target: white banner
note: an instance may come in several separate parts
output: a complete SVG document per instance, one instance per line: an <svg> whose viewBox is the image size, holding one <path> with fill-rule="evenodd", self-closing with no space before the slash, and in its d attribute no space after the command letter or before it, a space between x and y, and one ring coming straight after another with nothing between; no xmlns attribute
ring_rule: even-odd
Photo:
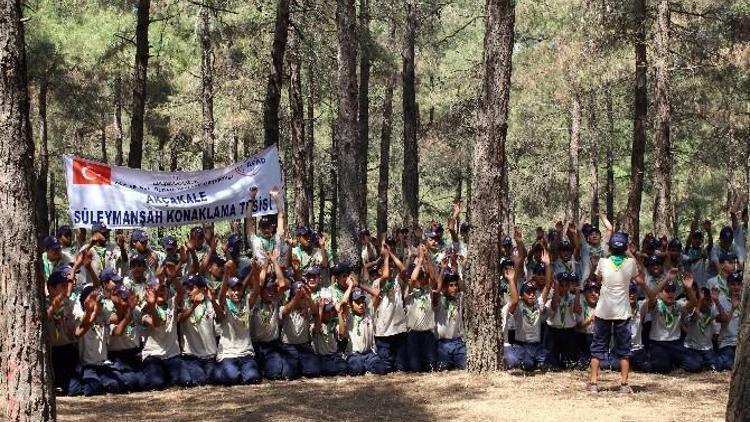
<svg viewBox="0 0 750 422"><path fill-rule="evenodd" d="M96 222L100 222L111 228L124 228L154 226L173 226L242 218L249 200L249 189L255 185L259 190L252 208L254 216L278 213L270 195L273 187L282 188L282 175L278 152L275 146L231 166L219 169L191 172L170 172L148 171L104 164L68 155L64 156L70 217L74 227L89 227Z"/></svg>

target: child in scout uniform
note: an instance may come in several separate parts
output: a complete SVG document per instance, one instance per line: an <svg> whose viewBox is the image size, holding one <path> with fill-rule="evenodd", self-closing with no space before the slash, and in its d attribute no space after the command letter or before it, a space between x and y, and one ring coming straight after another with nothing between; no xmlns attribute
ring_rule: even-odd
<svg viewBox="0 0 750 422"><path fill-rule="evenodd" d="M718 358L714 350L713 339L715 334L714 323L717 319L726 320L727 316L720 304L718 292L711 292L707 287L699 288L694 282L693 291L697 298L697 305L691 314L686 317L683 324L685 331L684 346L686 350L685 361L685 370L689 372L699 372L703 370L709 370L716 371L719 366Z"/></svg>
<svg viewBox="0 0 750 422"><path fill-rule="evenodd" d="M532 371L546 363L546 352L542 344L541 331L544 319L547 312L546 305L552 282L551 267L548 271L547 282L539 295L535 284L530 281L524 282L520 288L520 298L517 283L523 269L523 258L517 258L514 266L506 266L504 276L509 282L510 301L504 305L503 313L507 315L507 319L514 319L515 325L515 343L505 347L504 360L507 369L520 369L524 371Z"/></svg>
<svg viewBox="0 0 750 422"><path fill-rule="evenodd" d="M276 222L274 222L273 216L265 215L260 217L258 225L260 236L256 235L255 218L253 215L253 206L246 207L247 231L247 237L252 247L254 257L261 265L264 264L268 253L275 251L282 252L285 230L286 226L284 218L283 202L280 200L278 187L274 187L270 192L271 197L278 212L276 215ZM249 204L253 204L257 195L257 188L253 186L250 190Z"/></svg>
<svg viewBox="0 0 750 422"><path fill-rule="evenodd" d="M267 253L260 274L258 286L252 289L259 292L258 296L252 295L249 304L251 308L251 336L258 364L265 378L273 380L281 379L290 373L290 369L286 363L281 353L281 346L279 341L280 329L280 311L282 296L286 290L289 282L284 275L278 263L278 251Z"/></svg>
<svg viewBox="0 0 750 422"><path fill-rule="evenodd" d="M561 368L571 367L579 358L579 353L575 330L578 316L581 312L580 301L580 290L575 274L567 272L556 273L555 278L556 282L552 291L552 296L546 306L548 310L547 321L547 329L544 339L544 344L547 355L546 366L551 367Z"/></svg>
<svg viewBox="0 0 750 422"><path fill-rule="evenodd" d="M46 281L54 270L64 267L70 267L73 263L73 258L63 251L63 247L60 241L55 236L47 236L41 241L44 252L42 255L43 269L43 276Z"/></svg>
<svg viewBox="0 0 750 422"><path fill-rule="evenodd" d="M407 325L403 299L405 284L402 279L401 272L403 265L399 259L392 253L390 247L384 243L381 250L383 261L382 274L372 282L372 288L380 293L373 298L373 304L375 323L375 338L377 353L386 364L389 372L395 370L406 371L408 351L406 347L407 339Z"/></svg>
<svg viewBox="0 0 750 422"><path fill-rule="evenodd" d="M205 279L208 289L217 297L223 282L224 266L227 262L225 258L217 254L213 254L210 258L206 273L205 274Z"/></svg>
<svg viewBox="0 0 750 422"><path fill-rule="evenodd" d="M77 340L75 334L76 322L74 314L74 304L68 295L68 278L72 267L61 267L51 272L47 280L47 318L49 330L49 338L51 349L51 361L56 388L63 394L68 394L70 381L75 377L79 359L77 347Z"/></svg>
<svg viewBox="0 0 750 422"><path fill-rule="evenodd" d="M145 291L148 284L148 278L147 265L145 259L140 256L135 256L129 260L129 270L128 274L123 281L124 286L131 290L136 297L139 304L145 299Z"/></svg>
<svg viewBox="0 0 750 422"><path fill-rule="evenodd" d="M713 291L717 291L720 297L724 298L728 298L730 294L727 280L730 274L737 270L737 256L732 253L721 253L718 258L718 274L707 280L707 287Z"/></svg>
<svg viewBox="0 0 750 422"><path fill-rule="evenodd" d="M313 303L310 290L303 282L294 280L291 284L289 291L285 292L286 296L281 311L281 341L282 355L285 361L285 366L289 367L289 372L283 377L289 379L303 376L308 378L320 376L320 364L319 359L312 349L311 342L310 328L316 317L317 306ZM292 274L286 275L293 278Z"/></svg>
<svg viewBox="0 0 750 422"><path fill-rule="evenodd" d="M143 259L151 273L155 272L160 260L158 254L150 248L148 235L143 229L136 229L131 234L130 239L131 249L128 255L128 261L135 257L138 257Z"/></svg>
<svg viewBox="0 0 750 422"><path fill-rule="evenodd" d="M339 307L339 319L338 332L340 336L347 337L346 360L349 375L361 375L367 373L382 375L387 373L387 366L375 351L374 328L374 322L368 309L365 291L358 287L354 287L355 283L351 281L343 297L343 301Z"/></svg>
<svg viewBox="0 0 750 422"><path fill-rule="evenodd" d="M117 323L110 322L111 333L109 337L108 350L108 359L112 364L112 368L116 376L122 383L124 390L129 391L141 391L143 382L141 368L142 361L140 354L141 339L139 326L140 314L137 310L137 298L133 292L122 284L118 284L112 291L111 298L113 305L113 311L117 317Z"/></svg>
<svg viewBox="0 0 750 422"><path fill-rule="evenodd" d="M120 393L124 387L107 360L107 346L110 333L110 321L111 313L102 307L101 294L93 285L85 285L79 298L81 307L76 307L74 311L76 320L75 336L80 340L78 345L80 366L79 373L75 380L71 383L68 393L72 396L82 395L89 396L104 393Z"/></svg>
<svg viewBox="0 0 750 422"><path fill-rule="evenodd" d="M179 278L165 278L175 291L174 295L170 296L167 284L163 281L156 278L151 279L145 291L145 299L139 309L144 341L141 355L143 360L142 375L143 389L148 391L161 389L170 385L188 385L191 381L183 359L180 355L180 348L178 336L178 325L177 316L181 313L184 302L184 288Z"/></svg>
<svg viewBox="0 0 750 422"><path fill-rule="evenodd" d="M347 373L347 365L341 354L338 350L338 314L334 303L329 300L319 300L317 304L319 316L318 320L313 324L312 333L312 347L319 359L320 363L321 375L328 376L342 375Z"/></svg>
<svg viewBox="0 0 750 422"><path fill-rule="evenodd" d="M687 299L676 300L677 285L675 279L678 270L672 269L662 280L654 290L647 288L646 292L648 297L648 308L651 315L652 324L650 332L650 350L652 371L659 373L667 373L676 368L687 369L686 350L681 339L681 325L685 318L693 312L697 305L697 299L692 286L693 279L689 274L685 276L683 282L687 295Z"/></svg>
<svg viewBox="0 0 750 422"><path fill-rule="evenodd" d="M189 375L186 386L194 386L214 383L213 375L216 370L216 364L217 342L214 321L223 319L223 308L217 304L212 292L208 287L205 279L200 275L186 276L182 283L187 296L182 311L178 314L180 341L183 359Z"/></svg>
<svg viewBox="0 0 750 422"><path fill-rule="evenodd" d="M599 299L601 287L599 283L595 280L589 279L584 284L582 297L579 299L577 308L579 312L576 315L576 319L575 338L577 339L578 359L578 368L584 370L590 366L591 346L593 340L595 316L595 312ZM606 359L600 359L600 367L604 368L608 366L609 358L607 355Z"/></svg>
<svg viewBox="0 0 750 422"><path fill-rule="evenodd" d="M553 273L556 275L561 273L574 274L577 276L581 274L581 264L575 257L575 247L571 241L564 239L558 243L557 248L558 257L553 261ZM580 281L576 280L576 284Z"/></svg>
<svg viewBox="0 0 750 422"><path fill-rule="evenodd" d="M215 382L222 385L249 384L260 383L261 375L255 358L255 354L250 334L250 301L256 301L260 289L254 288L248 296L246 292L248 285L258 286L259 271L245 270L240 274L240 278L230 274L231 270L226 272L219 294L217 303L222 309L223 318L218 319L221 327L221 334L217 351L217 366L214 376Z"/></svg>
<svg viewBox="0 0 750 422"><path fill-rule="evenodd" d="M317 266L321 268L327 268L329 264L329 258L326 249L325 237L316 235L311 228L305 226L297 228L296 232L297 238L297 244L292 251L292 260L299 272L303 272L308 268L312 266Z"/></svg>
<svg viewBox="0 0 750 422"><path fill-rule="evenodd" d="M434 275L436 271L427 250L423 245L418 248L418 255L413 264L409 266L406 272L410 277L408 289L404 300L408 331L407 341L408 359L408 370L412 372L423 372L435 369L436 359L436 341L434 333L435 322L434 305L438 296L435 290L437 279Z"/></svg>
<svg viewBox="0 0 750 422"><path fill-rule="evenodd" d="M729 274L727 278L729 292L729 296L725 298L720 297L720 305L725 315L720 317L721 326L718 337L718 351L717 356L720 370L730 370L733 368L738 337L743 277L742 271L737 271Z"/></svg>
<svg viewBox="0 0 750 422"><path fill-rule="evenodd" d="M461 287L461 279L457 271L443 268L437 289L441 294L435 306L435 316L437 344L437 370L466 369L466 347L464 339L463 306L463 294Z"/></svg>

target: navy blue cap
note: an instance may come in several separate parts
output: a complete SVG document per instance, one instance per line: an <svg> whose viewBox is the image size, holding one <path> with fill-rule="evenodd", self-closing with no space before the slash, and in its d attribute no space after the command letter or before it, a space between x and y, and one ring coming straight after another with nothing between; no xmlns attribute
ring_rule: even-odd
<svg viewBox="0 0 750 422"><path fill-rule="evenodd" d="M267 290L274 289L276 286L276 278L275 274L268 274L264 282L263 287L265 289L269 289Z"/></svg>
<svg viewBox="0 0 750 422"><path fill-rule="evenodd" d="M558 282L571 282L571 274L568 272L564 271L556 274L555 277L556 278Z"/></svg>
<svg viewBox="0 0 750 422"><path fill-rule="evenodd" d="M254 268L250 265L244 267L239 270L237 275L240 280L244 280L252 271L253 269Z"/></svg>
<svg viewBox="0 0 750 422"><path fill-rule="evenodd" d="M501 257L499 263L500 270L502 271L505 267L510 266L514 266L514 262L510 259L505 257Z"/></svg>
<svg viewBox="0 0 750 422"><path fill-rule="evenodd" d="M449 268L444 272L443 279L445 283L447 283L451 281L459 280L460 276L459 276L458 272L457 272L450 268Z"/></svg>
<svg viewBox="0 0 750 422"><path fill-rule="evenodd" d="M727 282L730 283L742 283L743 279L743 275L742 271L736 271L731 273L730 273L727 278Z"/></svg>
<svg viewBox="0 0 750 422"><path fill-rule="evenodd" d="M242 280L242 279L232 276L234 277L230 277L227 279L227 283L228 287L233 288L236 286L241 284Z"/></svg>
<svg viewBox="0 0 750 422"><path fill-rule="evenodd" d="M100 222L96 222L92 224L91 228L91 232L94 233L100 233L104 234L109 233L110 229L106 227L106 225Z"/></svg>
<svg viewBox="0 0 750 422"><path fill-rule="evenodd" d="M129 266L133 267L134 266L146 266L146 258L139 254L137 254L129 258Z"/></svg>
<svg viewBox="0 0 750 422"><path fill-rule="evenodd" d="M658 265L662 265L663 263L663 259L661 256L655 255L649 255L645 260L644 265L647 266Z"/></svg>
<svg viewBox="0 0 750 422"><path fill-rule="evenodd" d="M459 228L459 232L463 234L468 232L475 227L472 226L472 225L466 222L462 222L464 223L461 223Z"/></svg>
<svg viewBox="0 0 750 422"><path fill-rule="evenodd" d="M652 237L651 237L646 241L645 246L646 248L651 249L657 249L659 246L659 242L656 238Z"/></svg>
<svg viewBox="0 0 750 422"><path fill-rule="evenodd" d="M58 228L57 233L57 237L61 237L64 236L68 237L72 237L73 232L72 228L68 225L63 225Z"/></svg>
<svg viewBox="0 0 750 422"><path fill-rule="evenodd" d="M370 236L370 233L368 229L367 228L363 228L358 231L359 236Z"/></svg>
<svg viewBox="0 0 750 422"><path fill-rule="evenodd" d="M204 287L207 285L205 280L203 276L199 275L195 274L197 275L190 275L185 277L182 282L183 286L190 286L190 285L198 287Z"/></svg>
<svg viewBox="0 0 750 422"><path fill-rule="evenodd" d="M113 294L117 296L121 299L124 300L128 300L130 297L131 292L130 291L125 285L120 284L113 290Z"/></svg>
<svg viewBox="0 0 750 422"><path fill-rule="evenodd" d="M122 282L123 278L112 268L106 268L100 272L99 277L99 281L103 283L110 281L117 283Z"/></svg>
<svg viewBox="0 0 750 422"><path fill-rule="evenodd" d="M364 290L358 287L356 287L352 289L351 294L351 300L354 301L358 301L366 297Z"/></svg>
<svg viewBox="0 0 750 422"><path fill-rule="evenodd" d="M664 288L664 291L669 292L676 292L677 288L677 284L675 280L671 279L667 281Z"/></svg>
<svg viewBox="0 0 750 422"><path fill-rule="evenodd" d="M305 226L301 226L296 228L296 236L300 237L301 236L306 236L311 234L311 230L309 227Z"/></svg>
<svg viewBox="0 0 750 422"><path fill-rule="evenodd" d="M590 279L585 282L585 283L583 287L584 292L587 291L593 290L597 290L601 288L601 286L596 280Z"/></svg>
<svg viewBox="0 0 750 422"><path fill-rule="evenodd" d="M302 275L306 277L311 276L319 276L321 271L320 267L316 265L312 265L310 266L304 270Z"/></svg>
<svg viewBox="0 0 750 422"><path fill-rule="evenodd" d="M680 240L676 238L673 238L668 244L668 248L671 249L682 249L682 245Z"/></svg>
<svg viewBox="0 0 750 422"><path fill-rule="evenodd" d="M509 247L513 245L512 240L509 236L504 236L502 240L501 241L501 246Z"/></svg>
<svg viewBox="0 0 750 422"><path fill-rule="evenodd" d="M434 227L433 231L441 235L444 233L444 229L441 223L439 223Z"/></svg>
<svg viewBox="0 0 750 422"><path fill-rule="evenodd" d="M536 275L545 273L546 267L544 263L542 262L537 262L533 269L533 273Z"/></svg>
<svg viewBox="0 0 750 422"><path fill-rule="evenodd" d="M219 266L224 266L226 263L226 259L220 255L216 254L214 254L211 258L211 263L215 264Z"/></svg>
<svg viewBox="0 0 750 422"><path fill-rule="evenodd" d="M47 281L47 284L52 287L56 286L60 284L68 283L68 276L72 268L69 266L64 266L54 270L50 275Z"/></svg>
<svg viewBox="0 0 750 422"><path fill-rule="evenodd" d="M190 229L190 231L191 235L195 235L197 237L203 237L205 233L203 227L199 226L196 226Z"/></svg>
<svg viewBox="0 0 750 422"><path fill-rule="evenodd" d="M173 236L170 235L166 236L162 239L161 243L165 250L172 250L177 249L178 245L177 239Z"/></svg>
<svg viewBox="0 0 750 422"><path fill-rule="evenodd" d="M638 284L633 281L631 281L629 285L629 293L636 293L638 290Z"/></svg>
<svg viewBox="0 0 750 422"><path fill-rule="evenodd" d="M162 265L167 264L173 264L178 265L179 263L179 259L177 256L172 255L165 257L166 258L162 261Z"/></svg>
<svg viewBox="0 0 750 422"><path fill-rule="evenodd" d="M586 223L582 225L581 230L581 231L584 235L586 237L590 234L593 227L590 223Z"/></svg>
<svg viewBox="0 0 750 422"><path fill-rule="evenodd" d="M233 233L228 237L227 242L227 249L229 254L233 257L238 257L241 251L242 245L242 238L239 234Z"/></svg>
<svg viewBox="0 0 750 422"><path fill-rule="evenodd" d="M521 293L534 292L536 292L536 286L533 282L529 281L525 281L521 286Z"/></svg>
<svg viewBox="0 0 750 422"><path fill-rule="evenodd" d="M627 249L628 241L628 234L621 232L614 232L610 238L609 243L610 248L616 251L624 251Z"/></svg>
<svg viewBox="0 0 750 422"><path fill-rule="evenodd" d="M323 309L324 312L334 312L335 310L335 304L331 302L328 302L324 304Z"/></svg>
<svg viewBox="0 0 750 422"><path fill-rule="evenodd" d="M600 235L601 235L601 233L600 229L596 226L592 226L589 232L586 236L590 235L591 234L596 233Z"/></svg>
<svg viewBox="0 0 750 422"><path fill-rule="evenodd" d="M42 244L45 250L46 249L62 249L62 245L56 236L47 236L42 240Z"/></svg>
<svg viewBox="0 0 750 422"><path fill-rule="evenodd" d="M568 240L563 240L559 242L558 246L558 250L561 251L573 251L574 247L572 243Z"/></svg>
<svg viewBox="0 0 750 422"><path fill-rule="evenodd" d="M731 242L734 240L734 234L732 229L730 226L726 226L721 229L721 230L719 234L720 241Z"/></svg>
<svg viewBox="0 0 750 422"><path fill-rule="evenodd" d="M86 300L90 294L96 290L94 286L90 284L88 284L84 286L84 287L79 298L80 303L82 307L83 307Z"/></svg>
<svg viewBox="0 0 750 422"><path fill-rule="evenodd" d="M349 264L344 262L340 262L338 263L333 265L331 269L331 273L335 276L351 273L352 270Z"/></svg>
<svg viewBox="0 0 750 422"><path fill-rule="evenodd" d="M424 233L425 238L432 239L440 238L442 234L442 233L433 230L429 230Z"/></svg>
<svg viewBox="0 0 750 422"><path fill-rule="evenodd" d="M700 230L696 230L692 232L692 237L694 238L698 238L702 239L704 236L703 232Z"/></svg>
<svg viewBox="0 0 750 422"><path fill-rule="evenodd" d="M268 226L273 224L273 220L271 216L269 215L263 215L265 216L261 216L258 223L260 227L263 227Z"/></svg>
<svg viewBox="0 0 750 422"><path fill-rule="evenodd" d="M734 261L738 259L736 254L732 252L722 252L719 256L718 260L721 263L728 261Z"/></svg>
<svg viewBox="0 0 750 422"><path fill-rule="evenodd" d="M143 230L139 229L137 229L132 232L130 237L132 242L133 241L144 242L148 242L149 238L147 233Z"/></svg>

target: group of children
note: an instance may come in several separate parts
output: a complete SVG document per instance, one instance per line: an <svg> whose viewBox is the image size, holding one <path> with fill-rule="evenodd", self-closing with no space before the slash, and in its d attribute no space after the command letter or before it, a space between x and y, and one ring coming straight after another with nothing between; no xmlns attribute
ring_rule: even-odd
<svg viewBox="0 0 750 422"><path fill-rule="evenodd" d="M418 243L407 240L412 234L402 230L384 239L373 239L367 230L360 231L362 246L361 262L334 262L326 248L326 239L307 227L297 227L295 241L284 232L283 210L277 216L248 217L247 236L232 232L220 244L211 224L193 227L184 243L169 235L160 239L160 249L151 246L147 232L134 229L128 238L119 233L112 243L109 229L98 222L87 231L61 226L55 235L43 239L43 261L48 299L47 317L56 387L61 394L87 395L161 389L170 386L254 384L265 378L271 380L340 375L384 374L393 371L428 371L466 368L466 351L463 339L463 308L461 266L465 255L441 249L442 227L428 231ZM271 196L281 210L277 190Z"/></svg>
<svg viewBox="0 0 750 422"><path fill-rule="evenodd" d="M648 233L639 248L622 234L629 259L623 254L609 254L614 231L606 217L602 216L606 234L590 224L565 226L561 223L546 233L540 227L530 253L525 247L519 231L515 235L515 243L507 236L500 243L502 279L505 295L504 317L506 333L505 362L507 367L530 371L538 368L551 369L575 368L587 369L593 355L601 368L619 370L623 357L627 357L630 368L640 371L666 373L674 369L682 369L689 372L730 370L733 365L738 331L745 251L744 246L747 218L741 222L732 214L732 225L721 228L718 243L714 244L711 222L693 223L684 248L678 239L656 238ZM602 278L627 277L630 283L628 294L630 310L611 320L622 320L628 329L611 334L631 337L618 342L612 336L609 350L597 351L591 350ZM615 344L630 344L630 350L613 350ZM607 303L604 309L617 308Z"/></svg>

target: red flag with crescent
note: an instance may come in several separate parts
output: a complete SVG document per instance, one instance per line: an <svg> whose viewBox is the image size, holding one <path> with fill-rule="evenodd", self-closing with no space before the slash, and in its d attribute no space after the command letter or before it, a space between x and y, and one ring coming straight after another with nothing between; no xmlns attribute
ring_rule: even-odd
<svg viewBox="0 0 750 422"><path fill-rule="evenodd" d="M73 161L73 184L86 185L107 185L111 184L111 169L109 166L82 160L76 158Z"/></svg>

